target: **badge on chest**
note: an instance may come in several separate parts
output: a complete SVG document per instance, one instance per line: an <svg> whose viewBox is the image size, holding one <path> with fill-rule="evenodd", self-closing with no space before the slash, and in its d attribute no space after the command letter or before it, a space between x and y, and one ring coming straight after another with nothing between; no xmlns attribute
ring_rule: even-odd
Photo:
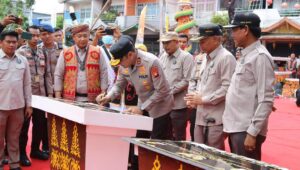
<svg viewBox="0 0 300 170"><path fill-rule="evenodd" d="M140 79L144 79L148 78L148 76L146 70L144 66L142 66L138 68L139 76Z"/></svg>
<svg viewBox="0 0 300 170"><path fill-rule="evenodd" d="M40 60L40 66L45 66L45 60Z"/></svg>
<svg viewBox="0 0 300 170"><path fill-rule="evenodd" d="M40 82L40 79L39 75L35 75L34 78L34 82L36 82L36 83Z"/></svg>

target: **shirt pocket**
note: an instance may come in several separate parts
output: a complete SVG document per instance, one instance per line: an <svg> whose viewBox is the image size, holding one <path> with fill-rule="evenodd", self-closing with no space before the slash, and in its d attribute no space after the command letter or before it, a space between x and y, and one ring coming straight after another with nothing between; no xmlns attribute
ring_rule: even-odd
<svg viewBox="0 0 300 170"><path fill-rule="evenodd" d="M182 68L180 64L172 64L171 67L172 74L171 75L169 78L169 79L180 80L182 77Z"/></svg>
<svg viewBox="0 0 300 170"><path fill-rule="evenodd" d="M7 62L0 62L0 81L6 81L8 78L9 74L8 70L9 66Z"/></svg>
<svg viewBox="0 0 300 170"><path fill-rule="evenodd" d="M208 75L210 76L214 76L216 74L216 70L213 68L212 67L209 71Z"/></svg>
<svg viewBox="0 0 300 170"><path fill-rule="evenodd" d="M39 65L38 70L39 68L39 73L40 75L44 75L46 70L46 68L49 70L49 68L46 67L46 62L45 59L40 59L39 61Z"/></svg>
<svg viewBox="0 0 300 170"><path fill-rule="evenodd" d="M241 87L250 86L254 84L255 82L253 73L245 67L238 67L236 71L236 78L237 84Z"/></svg>
<svg viewBox="0 0 300 170"><path fill-rule="evenodd" d="M16 64L15 69L16 67L15 71L15 75L13 75L13 79L16 80L23 80L25 69L25 63L23 62L19 63L21 64Z"/></svg>

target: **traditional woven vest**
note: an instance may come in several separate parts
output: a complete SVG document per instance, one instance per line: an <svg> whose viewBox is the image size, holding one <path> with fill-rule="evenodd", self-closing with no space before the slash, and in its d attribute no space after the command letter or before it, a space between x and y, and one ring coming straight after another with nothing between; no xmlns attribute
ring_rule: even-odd
<svg viewBox="0 0 300 170"><path fill-rule="evenodd" d="M101 56L100 57L99 49L96 47L90 45L89 47L85 68L87 80L88 98L89 102L95 102L95 97L101 93L100 80L100 69L99 60ZM73 46L69 48L64 52L65 66L64 82L63 93L63 98L66 99L71 100L75 100L77 76L78 68L78 64L75 51L75 47Z"/></svg>

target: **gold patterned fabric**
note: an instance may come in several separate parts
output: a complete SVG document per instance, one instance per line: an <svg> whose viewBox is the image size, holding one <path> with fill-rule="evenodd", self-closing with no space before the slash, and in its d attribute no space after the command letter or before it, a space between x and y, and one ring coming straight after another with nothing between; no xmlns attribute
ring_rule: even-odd
<svg viewBox="0 0 300 170"><path fill-rule="evenodd" d="M97 95L101 93L100 80L100 64L99 66L100 55L99 51L96 47L92 46L89 46L89 50L87 56L87 60L85 66L86 73L87 79L88 95L88 99L90 102L94 102ZM78 62L76 58L75 47L73 46L68 49L67 49L64 54L65 64L64 87L63 85L63 97L66 99L73 100L75 99L76 91L76 87L78 67Z"/></svg>

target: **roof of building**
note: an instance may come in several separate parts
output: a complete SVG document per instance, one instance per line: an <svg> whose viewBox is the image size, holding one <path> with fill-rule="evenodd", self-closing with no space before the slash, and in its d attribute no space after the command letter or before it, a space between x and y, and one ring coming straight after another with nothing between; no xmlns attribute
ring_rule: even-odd
<svg viewBox="0 0 300 170"><path fill-rule="evenodd" d="M122 33L124 33L128 34L134 32L138 30L138 24L135 24L126 28L122 29ZM151 33L155 34L159 33L159 30L150 25L146 24L145 25L145 32L148 31Z"/></svg>
<svg viewBox="0 0 300 170"><path fill-rule="evenodd" d="M298 22L296 21L298 20L293 20L286 17L283 18L277 22L269 26L262 29L262 32L271 32L275 30L276 29L280 28L281 26L285 26L289 25L299 30L300 30L300 23Z"/></svg>

